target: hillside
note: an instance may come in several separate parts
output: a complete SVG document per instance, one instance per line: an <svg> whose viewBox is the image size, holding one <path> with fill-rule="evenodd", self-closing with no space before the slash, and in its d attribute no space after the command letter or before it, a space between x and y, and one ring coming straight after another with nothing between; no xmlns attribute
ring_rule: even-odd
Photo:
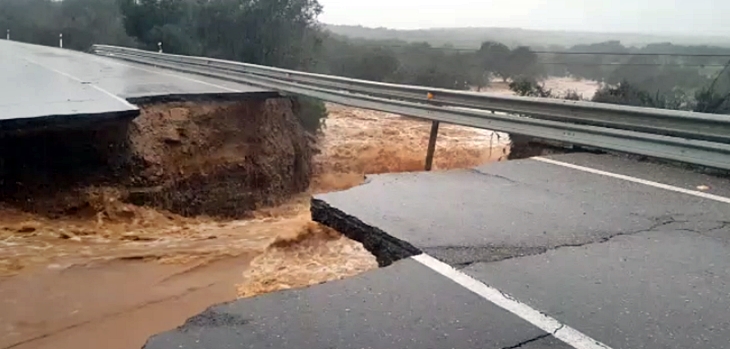
<svg viewBox="0 0 730 349"><path fill-rule="evenodd" d="M628 46L642 46L652 43L670 42L677 45L713 45L730 47L730 37L711 36L667 35L620 33L579 32L536 30L530 30L515 28L441 28L414 30L397 30L385 28L371 28L359 26L325 24L324 26L335 34L356 38L379 40L400 40L414 42L428 42L435 46L450 45L459 48L478 48L481 42L489 40L501 42L511 46L523 45L546 48L554 45L566 47L581 44L588 44L613 40L618 40Z"/></svg>

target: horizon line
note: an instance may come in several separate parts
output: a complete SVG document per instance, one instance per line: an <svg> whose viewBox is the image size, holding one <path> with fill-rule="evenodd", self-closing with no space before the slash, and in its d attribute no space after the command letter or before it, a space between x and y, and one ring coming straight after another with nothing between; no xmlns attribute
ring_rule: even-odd
<svg viewBox="0 0 730 349"><path fill-rule="evenodd" d="M383 26L371 26L360 24L352 24L334 23L320 22L321 24L333 26L355 27L359 27L367 29L382 29L396 31L418 31L441 30L476 29L493 29L516 30L526 31L549 32L571 33L580 34L607 34L636 35L662 37L681 36L689 38L703 37L722 38L727 38L730 42L730 33L726 34L714 33L697 33L675 32L650 32L620 31L597 31L591 30L553 29L540 29L516 27L465 26L457 27L435 27L413 28L395 28Z"/></svg>

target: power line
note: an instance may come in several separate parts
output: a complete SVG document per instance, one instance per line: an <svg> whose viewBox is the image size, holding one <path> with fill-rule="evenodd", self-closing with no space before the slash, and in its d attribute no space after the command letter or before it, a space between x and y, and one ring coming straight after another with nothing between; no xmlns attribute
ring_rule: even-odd
<svg viewBox="0 0 730 349"><path fill-rule="evenodd" d="M671 63L664 64L662 63L599 63L565 62L556 62L552 61L546 62L542 61L538 61L534 64L545 65L554 65L577 66L611 66L615 67L626 66L667 67L684 67L707 68L716 68L725 67L727 64L719 64L715 63L711 64L693 64ZM342 55L332 56L330 58L342 59L355 58L361 57L361 55L353 54L346 54Z"/></svg>
<svg viewBox="0 0 730 349"><path fill-rule="evenodd" d="M726 54L692 54L670 53L653 53L639 52L635 53L627 52L582 52L560 51L532 51L533 53L540 54L570 55L598 55L621 56L659 56L682 57L730 57L730 53Z"/></svg>
<svg viewBox="0 0 730 349"><path fill-rule="evenodd" d="M536 64L549 65L560 65L583 66L652 66L675 67L725 67L727 64L672 64L650 63L586 63L560 62L536 62Z"/></svg>

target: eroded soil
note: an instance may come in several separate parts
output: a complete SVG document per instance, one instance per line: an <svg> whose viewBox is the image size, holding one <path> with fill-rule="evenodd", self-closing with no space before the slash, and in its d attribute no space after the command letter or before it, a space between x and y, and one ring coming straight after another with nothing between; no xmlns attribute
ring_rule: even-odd
<svg viewBox="0 0 730 349"><path fill-rule="evenodd" d="M107 177L93 185L74 189L75 200L62 209L35 212L13 202L0 206L0 285L0 348L139 348L150 335L176 326L213 303L289 288L302 287L353 275L378 267L374 257L359 244L309 220L309 193L341 190L361 183L365 174L422 170L430 123L389 114L330 105L327 126L314 145L306 135L290 132L286 108L266 115L284 117L265 127L237 133L230 130L249 127L232 118L216 121L207 113L197 110L200 120L192 113L172 108L150 107L157 119L147 121L154 134L146 133L136 151L139 170L134 182L114 187ZM467 167L507 158L507 137L481 130L441 125L434 166L438 170ZM148 207L129 203L130 189L148 188ZM219 168L230 169L240 162L257 166L254 173L246 166L226 178L214 175ZM225 214L199 214L198 209L217 205L231 211ZM309 156L307 145L320 148L311 163L294 161ZM281 144L261 138L263 133L292 138ZM187 212L184 203L197 198L207 203ZM189 178L204 178L210 184L206 186ZM232 185L218 183L250 177ZM209 157L190 155L207 151L214 155ZM216 196L226 198L212 204ZM256 187L268 189L251 192Z"/></svg>

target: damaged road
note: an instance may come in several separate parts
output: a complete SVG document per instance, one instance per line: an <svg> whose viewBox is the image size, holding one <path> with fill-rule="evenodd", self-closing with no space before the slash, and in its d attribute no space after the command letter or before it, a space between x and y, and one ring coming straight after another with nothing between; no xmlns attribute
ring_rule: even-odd
<svg viewBox="0 0 730 349"><path fill-rule="evenodd" d="M308 288L268 294L212 307L175 330L152 337L145 345L145 349L190 348L197 349L244 347L255 348L442 348L571 348L563 343L549 338L548 334L439 275L412 259L405 259L383 268L353 277Z"/></svg>
<svg viewBox="0 0 730 349"><path fill-rule="evenodd" d="M379 246L411 246L399 252L410 255L427 254L496 290L506 299L518 301L610 348L723 348L730 342L730 324L726 317L730 304L726 296L730 291L730 200L723 195L730 184L727 177L609 155L583 154L567 154L548 157L546 161L530 159L483 166L472 170L372 176L366 184L345 191L315 196L312 205L313 219L328 225L336 224L339 230L352 238L388 236L365 245L380 258L392 254ZM548 342L557 338L543 334L512 344L511 348L550 347ZM570 346L579 348L588 347L569 340ZM673 187L656 185L654 178ZM367 225L374 233L364 235Z"/></svg>
<svg viewBox="0 0 730 349"><path fill-rule="evenodd" d="M493 164L470 170L369 176L365 184L343 191L317 195L311 201L312 218L360 242L377 257L381 268L351 278L299 290L290 290L216 306L173 331L153 337L144 348L224 348L246 343L248 347L313 348L391 347L396 348L446 347L473 348L723 348L730 340L730 324L725 317L730 307L730 256L730 198L691 190L706 183L710 189L730 185L727 178L646 163L647 178L625 177L624 167L635 173L643 163L610 155L589 155L612 176L571 167L575 158L588 167L590 158L584 154L563 155ZM664 169L659 176L673 180L676 187L665 188L648 181L655 169Z"/></svg>

